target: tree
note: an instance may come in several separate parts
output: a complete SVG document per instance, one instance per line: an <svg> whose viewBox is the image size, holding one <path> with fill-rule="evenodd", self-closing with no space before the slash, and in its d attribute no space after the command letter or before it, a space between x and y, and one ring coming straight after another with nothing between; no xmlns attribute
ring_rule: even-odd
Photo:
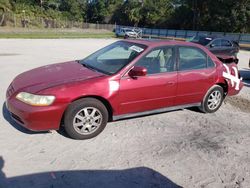
<svg viewBox="0 0 250 188"><path fill-rule="evenodd" d="M11 7L11 5L9 1L10 0L0 0L0 26L2 26L6 25L6 12L10 11Z"/></svg>
<svg viewBox="0 0 250 188"><path fill-rule="evenodd" d="M170 17L173 11L173 6L169 0L145 0L142 8L140 12L141 12L142 18L140 24L145 26L154 27L160 26L164 27L165 24L166 26L166 19L167 21Z"/></svg>
<svg viewBox="0 0 250 188"><path fill-rule="evenodd" d="M113 16L112 20L119 24L127 25L131 25L136 26L138 25L142 18L141 11L143 3L139 0L126 0L120 5L114 13Z"/></svg>
<svg viewBox="0 0 250 188"><path fill-rule="evenodd" d="M0 24L4 26L6 18L6 12L14 12L21 15L24 9L27 17L46 17L62 19L66 18L71 20L104 23L116 23L122 25L165 28L202 30L228 32L250 32L250 0L183 0L0 0Z"/></svg>
<svg viewBox="0 0 250 188"><path fill-rule="evenodd" d="M85 0L77 0L79 1L73 0L61 0L59 8L59 10L63 12L66 17L73 19L71 20L76 20L80 21L84 20L84 19L86 15L86 9L87 1Z"/></svg>
<svg viewBox="0 0 250 188"><path fill-rule="evenodd" d="M231 0L220 0L216 1L212 0L180 0L177 2L181 5L175 10L170 25L173 27L187 29L202 30L206 30L228 32L243 32L249 30L250 0L237 0L239 1Z"/></svg>
<svg viewBox="0 0 250 188"><path fill-rule="evenodd" d="M87 12L87 16L90 22L94 22L94 23L98 22L103 23L108 12L107 13L107 9L105 5L105 0L96 0L94 1L90 1L88 4Z"/></svg>

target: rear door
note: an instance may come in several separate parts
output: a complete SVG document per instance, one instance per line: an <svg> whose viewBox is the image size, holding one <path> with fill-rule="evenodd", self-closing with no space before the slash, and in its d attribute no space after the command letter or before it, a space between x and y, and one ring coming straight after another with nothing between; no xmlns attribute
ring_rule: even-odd
<svg viewBox="0 0 250 188"><path fill-rule="evenodd" d="M234 55L236 54L236 50L233 45L229 40L223 39L221 40L222 54L230 55Z"/></svg>
<svg viewBox="0 0 250 188"><path fill-rule="evenodd" d="M173 47L159 47L161 48L156 48L151 51L137 62L134 66L141 66L147 68L148 75L135 78L130 78L127 74L123 76L120 81L120 86L119 97L120 103L119 114L124 114L140 112L152 110L172 106L174 105L174 101L176 97L177 81L177 77L175 57L175 52Z"/></svg>
<svg viewBox="0 0 250 188"><path fill-rule="evenodd" d="M213 86L215 80L216 72L215 65L211 59L207 55L207 54L200 49L195 47L183 46L179 46L177 52L178 50L178 72L177 81L178 79L177 92L176 105L181 105L186 104L197 103L201 102L208 89Z"/></svg>

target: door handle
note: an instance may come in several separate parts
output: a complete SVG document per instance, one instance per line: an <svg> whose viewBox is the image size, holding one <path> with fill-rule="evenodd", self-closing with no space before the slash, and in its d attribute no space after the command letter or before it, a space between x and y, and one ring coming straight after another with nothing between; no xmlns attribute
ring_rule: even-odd
<svg viewBox="0 0 250 188"><path fill-rule="evenodd" d="M174 85L176 83L174 82L167 82L167 85Z"/></svg>

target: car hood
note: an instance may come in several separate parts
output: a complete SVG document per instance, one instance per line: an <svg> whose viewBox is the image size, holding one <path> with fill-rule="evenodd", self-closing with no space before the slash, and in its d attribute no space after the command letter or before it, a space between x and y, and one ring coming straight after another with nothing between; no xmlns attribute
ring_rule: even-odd
<svg viewBox="0 0 250 188"><path fill-rule="evenodd" d="M12 86L15 91L24 91L34 93L41 91L41 90L67 83L78 81L82 81L103 76L105 75L99 72L96 72L85 67L76 61L72 61L70 62L69 62L54 64L41 67L25 72L17 76L12 83Z"/></svg>

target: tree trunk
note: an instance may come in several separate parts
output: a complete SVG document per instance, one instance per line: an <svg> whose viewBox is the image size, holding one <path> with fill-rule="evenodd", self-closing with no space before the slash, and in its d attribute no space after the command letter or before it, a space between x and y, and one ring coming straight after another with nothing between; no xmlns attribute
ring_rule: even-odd
<svg viewBox="0 0 250 188"><path fill-rule="evenodd" d="M4 26L5 24L4 25L5 21L5 13L3 13L0 19L0 26Z"/></svg>

